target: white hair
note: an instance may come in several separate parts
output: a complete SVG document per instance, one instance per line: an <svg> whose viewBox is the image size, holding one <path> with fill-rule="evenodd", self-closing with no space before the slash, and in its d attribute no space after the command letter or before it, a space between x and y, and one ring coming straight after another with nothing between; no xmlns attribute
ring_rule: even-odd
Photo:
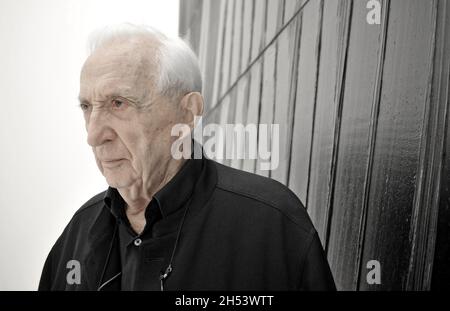
<svg viewBox="0 0 450 311"><path fill-rule="evenodd" d="M178 37L171 38L152 27L144 25L135 25L128 23L111 26L108 26L94 32L90 35L88 44L90 53L92 53L98 48L112 40L119 39L131 39L141 37L142 35L147 36L152 39L156 39L160 44L157 49L158 53L157 58L158 71L156 85L160 94L172 97L180 96L190 92L202 92L202 81L201 72L198 59L188 43ZM155 55L150 56L155 57Z"/></svg>

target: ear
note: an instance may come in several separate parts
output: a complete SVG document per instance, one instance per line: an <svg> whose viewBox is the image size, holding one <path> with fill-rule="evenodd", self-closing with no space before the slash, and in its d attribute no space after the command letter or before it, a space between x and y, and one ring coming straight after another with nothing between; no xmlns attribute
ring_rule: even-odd
<svg viewBox="0 0 450 311"><path fill-rule="evenodd" d="M187 122L193 129L194 125L194 119L197 115L199 117L203 115L204 109L204 103L202 95L198 92L192 92L187 94L182 98L180 103L181 107L186 114L187 116Z"/></svg>

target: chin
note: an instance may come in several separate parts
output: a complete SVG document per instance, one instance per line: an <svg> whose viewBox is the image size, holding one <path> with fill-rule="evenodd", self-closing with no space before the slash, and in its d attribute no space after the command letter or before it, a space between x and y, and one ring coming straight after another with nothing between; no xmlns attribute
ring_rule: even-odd
<svg viewBox="0 0 450 311"><path fill-rule="evenodd" d="M118 189L119 188L124 188L129 186L133 184L133 179L128 175L124 176L124 174L119 174L104 172L104 175L107 183L110 187Z"/></svg>
<svg viewBox="0 0 450 311"><path fill-rule="evenodd" d="M123 188L129 187L132 183L131 182L127 182L123 180L110 179L106 178L106 181L107 183L110 187L118 189Z"/></svg>
<svg viewBox="0 0 450 311"><path fill-rule="evenodd" d="M127 187L133 184L134 180L133 171L126 165L121 164L117 166L109 168L102 166L102 173L105 178L108 185L113 188L122 188Z"/></svg>

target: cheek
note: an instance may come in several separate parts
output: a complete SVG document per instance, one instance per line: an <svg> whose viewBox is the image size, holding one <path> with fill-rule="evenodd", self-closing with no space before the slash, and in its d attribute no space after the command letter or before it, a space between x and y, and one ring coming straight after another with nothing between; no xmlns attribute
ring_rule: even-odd
<svg viewBox="0 0 450 311"><path fill-rule="evenodd" d="M172 136L172 129L174 126L172 121L171 123L167 124L167 123L156 129L154 134L157 139L159 144L166 149L173 141L177 139L177 137Z"/></svg>
<svg viewBox="0 0 450 311"><path fill-rule="evenodd" d="M176 115L174 111L167 111L167 109L162 108L160 109L154 109L147 114L141 115L138 126L143 137L138 137L140 148L149 150L153 152L162 153L158 151L170 152L170 148L173 141L176 140L171 134L173 126L178 123L175 119L177 119Z"/></svg>
<svg viewBox="0 0 450 311"><path fill-rule="evenodd" d="M135 122L133 127L128 128L127 131L122 132L121 139L124 146L130 154L133 162L137 163L148 157L148 152L149 146L154 145L154 134L152 134L153 131L148 127L143 127L142 124Z"/></svg>
<svg viewBox="0 0 450 311"><path fill-rule="evenodd" d="M144 135L140 135L136 132L130 132L123 140L124 148L128 149L127 150L132 156L134 158L140 154L142 149L142 146L145 145L145 139Z"/></svg>
<svg viewBox="0 0 450 311"><path fill-rule="evenodd" d="M163 115L155 115L152 117L147 118L149 119L144 119L140 120L140 128L143 135L148 142L155 141L162 141L167 134L167 132L170 136L170 130L168 130L167 118Z"/></svg>
<svg viewBox="0 0 450 311"><path fill-rule="evenodd" d="M94 154L95 160L98 168L103 175L103 171L104 171L100 161L99 160L97 156L94 148L92 148L92 150Z"/></svg>

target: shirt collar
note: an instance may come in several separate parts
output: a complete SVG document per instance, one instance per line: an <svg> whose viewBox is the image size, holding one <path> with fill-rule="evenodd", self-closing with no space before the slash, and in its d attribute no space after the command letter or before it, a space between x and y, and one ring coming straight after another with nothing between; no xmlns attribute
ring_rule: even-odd
<svg viewBox="0 0 450 311"><path fill-rule="evenodd" d="M188 159L180 170L165 186L154 195L154 197L158 203L163 217L165 218L175 212L186 204L192 195L195 186L202 169L202 160Z"/></svg>

